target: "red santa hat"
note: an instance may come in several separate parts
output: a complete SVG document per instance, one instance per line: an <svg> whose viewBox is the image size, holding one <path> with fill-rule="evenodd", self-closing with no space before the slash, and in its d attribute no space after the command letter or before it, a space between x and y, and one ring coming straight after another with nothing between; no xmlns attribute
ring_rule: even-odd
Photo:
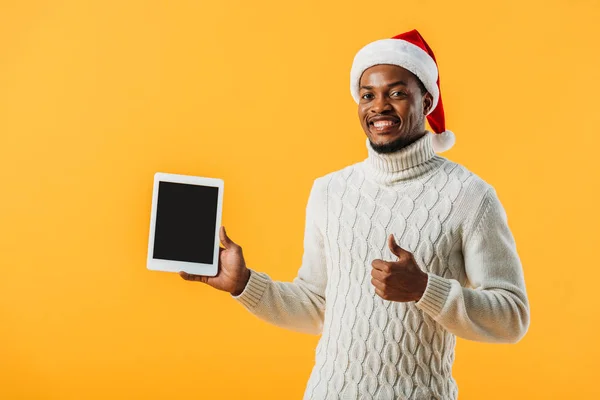
<svg viewBox="0 0 600 400"><path fill-rule="evenodd" d="M351 93L354 99L358 103L360 99L359 94L359 84L361 76L367 68L380 64L388 64L400 66L411 72L419 78L427 90L433 97L433 104L427 115L428 122L433 132L433 147L436 152L443 152L451 148L455 142L455 137L452 131L446 130L443 106L439 83L439 74L434 53L417 30L412 30L387 39L378 40L364 46L356 55L351 70Z"/></svg>

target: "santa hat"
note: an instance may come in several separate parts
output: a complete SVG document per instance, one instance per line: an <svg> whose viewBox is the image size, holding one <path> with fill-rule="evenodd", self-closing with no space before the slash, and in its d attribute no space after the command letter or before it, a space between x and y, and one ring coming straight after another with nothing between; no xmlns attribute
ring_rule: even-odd
<svg viewBox="0 0 600 400"><path fill-rule="evenodd" d="M427 115L428 122L433 132L432 144L435 152L443 152L451 148L456 141L453 132L445 129L445 119L439 83L439 75L436 60L432 50L417 30L412 30L387 39L378 40L364 46L356 55L351 70L351 93L354 99L358 103L360 99L359 94L359 84L361 76L367 68L380 64L389 64L399 66L411 72L419 78L433 98L433 104Z"/></svg>

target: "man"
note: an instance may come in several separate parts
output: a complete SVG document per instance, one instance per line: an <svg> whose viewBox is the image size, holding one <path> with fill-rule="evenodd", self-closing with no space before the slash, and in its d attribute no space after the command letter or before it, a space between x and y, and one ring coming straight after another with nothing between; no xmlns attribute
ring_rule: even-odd
<svg viewBox="0 0 600 400"><path fill-rule="evenodd" d="M505 212L493 187L462 166L436 154L454 145L454 134L446 130L436 62L432 51L416 30L371 43L357 53L351 71L351 92L358 105L358 115L366 135L367 159L316 179L310 193L307 207L303 260L294 282L275 282L267 274L246 268L241 248L230 239L222 226L220 233L222 244L219 276L204 277L181 274L184 279L202 281L218 289L228 291L251 312L264 320L285 328L322 335L316 350L316 361L305 392L305 399L456 399L459 391L451 373L456 336L482 342L515 343L523 337L529 327L529 308L522 268ZM433 131L425 131L426 117Z"/></svg>

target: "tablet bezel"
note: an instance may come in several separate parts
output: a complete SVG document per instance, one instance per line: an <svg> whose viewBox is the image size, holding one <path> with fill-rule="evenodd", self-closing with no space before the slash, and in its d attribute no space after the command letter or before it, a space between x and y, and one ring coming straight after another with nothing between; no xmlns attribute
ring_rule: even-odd
<svg viewBox="0 0 600 400"><path fill-rule="evenodd" d="M216 276L218 272L219 248L220 239L219 236L219 230L221 225L223 193L224 183L222 179L167 173L161 172L157 172L154 176L152 203L148 246L147 267L150 270L170 272L178 272L183 271L190 274L208 276ZM214 187L218 187L218 193L213 260L211 264L158 259L153 259L156 219L159 185L160 182L168 182L189 184Z"/></svg>

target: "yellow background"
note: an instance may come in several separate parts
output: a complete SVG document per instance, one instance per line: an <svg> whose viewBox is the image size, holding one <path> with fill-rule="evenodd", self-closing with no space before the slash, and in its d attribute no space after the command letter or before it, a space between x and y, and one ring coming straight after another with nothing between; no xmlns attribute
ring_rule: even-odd
<svg viewBox="0 0 600 400"><path fill-rule="evenodd" d="M479 2L433 1L140 1L0 1L0 399L300 399L312 366L317 337L286 331L259 321L223 292L164 273L147 271L146 258L153 174L157 171L224 178L224 223L232 239L243 246L248 265L280 280L292 280L300 266L305 205L314 178L363 159L367 153L347 80L353 56L366 43L417 27L437 54L448 126L457 135L456 147L442 155L463 164L493 185L504 203L523 263L532 312L530 332L517 345L495 345L458 340L454 370L461 399L580 399L600 396L598 381L599 268L598 153L600 144L599 77L600 4L592 0Z"/></svg>

